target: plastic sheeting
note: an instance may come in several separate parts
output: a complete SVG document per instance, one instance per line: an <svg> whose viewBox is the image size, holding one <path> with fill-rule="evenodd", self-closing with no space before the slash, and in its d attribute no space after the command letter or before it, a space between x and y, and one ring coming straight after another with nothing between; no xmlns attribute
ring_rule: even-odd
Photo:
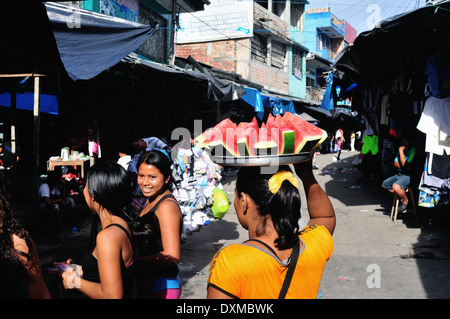
<svg viewBox="0 0 450 319"><path fill-rule="evenodd" d="M268 108L272 109L272 113L275 115L279 114L282 115L286 112L290 112L295 114L295 108L292 100L278 98L262 95L257 89L244 87L246 94L240 98L254 107L257 117L262 121L264 114L264 108Z"/></svg>
<svg viewBox="0 0 450 319"><path fill-rule="evenodd" d="M61 59L68 74L74 80L83 80L90 79L121 61L121 59L137 48L155 33L158 27L153 27L102 14L55 3L45 3L46 8Z"/></svg>
<svg viewBox="0 0 450 319"><path fill-rule="evenodd" d="M58 104L57 97L53 95L46 94L40 93L40 112L45 113L53 114L58 115ZM23 93L16 92L16 108L19 109L33 111L34 105L34 92L21 92ZM11 92L5 92L0 95L0 106L11 107Z"/></svg>
<svg viewBox="0 0 450 319"><path fill-rule="evenodd" d="M334 110L334 99L332 89L333 91L333 74L331 73L329 73L327 80L328 85L327 86L321 105L321 109L322 108L328 111L333 110Z"/></svg>
<svg viewBox="0 0 450 319"><path fill-rule="evenodd" d="M240 98L243 100L247 103L254 107L257 117L261 120L262 120L264 113L264 108L261 94L257 89L244 87L246 94Z"/></svg>
<svg viewBox="0 0 450 319"><path fill-rule="evenodd" d="M434 5L426 5L418 9L388 18L380 22L376 28L362 33L356 38L352 46L346 47L335 59L334 67L345 73L343 77L355 82L363 79L368 81L376 75L386 76L386 70L396 70L399 59L413 55L427 54L430 49L434 52L446 51L448 42L442 40L447 38L450 25L449 13L450 9L450 1L443 1Z"/></svg>

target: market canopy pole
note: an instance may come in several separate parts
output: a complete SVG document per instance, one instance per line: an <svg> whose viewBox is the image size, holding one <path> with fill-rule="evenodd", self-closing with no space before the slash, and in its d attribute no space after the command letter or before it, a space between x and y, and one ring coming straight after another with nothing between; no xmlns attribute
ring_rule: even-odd
<svg viewBox="0 0 450 319"><path fill-rule="evenodd" d="M44 75L33 75L34 81L34 94L33 117L33 169L32 178L33 192L32 196L33 200L33 207L38 207L38 199L39 177L39 164L40 156L39 158L40 130L40 77Z"/></svg>
<svg viewBox="0 0 450 319"><path fill-rule="evenodd" d="M40 133L40 77L45 76L44 74L34 73L23 73L19 74L0 74L0 78L24 77L29 76L33 77L34 81L34 93L33 116L33 172L32 176L33 194L32 196L33 200L33 207L37 207L38 201L39 175L39 155ZM14 139L14 152L15 150L15 127L10 129Z"/></svg>

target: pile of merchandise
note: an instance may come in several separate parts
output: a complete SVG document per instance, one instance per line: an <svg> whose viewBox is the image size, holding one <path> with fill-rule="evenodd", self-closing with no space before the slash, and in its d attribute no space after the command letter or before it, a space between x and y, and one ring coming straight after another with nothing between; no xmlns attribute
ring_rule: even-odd
<svg viewBox="0 0 450 319"><path fill-rule="evenodd" d="M212 221L223 218L228 209L229 203L220 180L222 179L220 167L211 161L209 155L200 148L185 149L179 148L177 158L174 162L172 174L175 182L175 187L173 193L179 204L183 215L183 223L182 240L186 240L188 234L194 231L199 231L203 225L207 225Z"/></svg>

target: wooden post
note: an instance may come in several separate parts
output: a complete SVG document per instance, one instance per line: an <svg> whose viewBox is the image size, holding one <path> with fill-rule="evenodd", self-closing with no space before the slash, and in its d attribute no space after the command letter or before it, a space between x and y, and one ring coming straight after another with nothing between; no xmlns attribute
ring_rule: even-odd
<svg viewBox="0 0 450 319"><path fill-rule="evenodd" d="M32 178L33 192L32 196L33 200L33 206L34 208L38 207L38 196L39 180L40 172L39 173L40 166L39 157L40 131L40 76L34 76L34 96L33 119L33 171Z"/></svg>
<svg viewBox="0 0 450 319"><path fill-rule="evenodd" d="M17 160L16 127L16 117L17 101L17 97L16 86L14 85L11 90L11 117L10 134L10 138L12 158L11 179L11 192L15 197L17 194Z"/></svg>
<svg viewBox="0 0 450 319"><path fill-rule="evenodd" d="M169 65L174 65L176 52L175 51L175 37L176 29L175 31L176 25L176 8L177 0L172 0L171 7L171 22L170 37L169 58Z"/></svg>

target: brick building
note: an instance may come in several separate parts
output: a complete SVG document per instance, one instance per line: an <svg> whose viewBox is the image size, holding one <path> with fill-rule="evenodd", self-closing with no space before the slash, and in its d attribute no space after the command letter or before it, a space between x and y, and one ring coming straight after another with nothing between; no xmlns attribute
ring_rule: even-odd
<svg viewBox="0 0 450 319"><path fill-rule="evenodd" d="M176 57L185 58L191 56L199 62L233 73L237 73L247 80L262 85L264 90L268 92L302 99L306 96L305 59L308 50L302 45L304 41L303 28L303 14L306 1L276 1L258 2L250 0L212 0L210 5L205 7L204 11L191 14L180 14L180 28L177 33Z"/></svg>

